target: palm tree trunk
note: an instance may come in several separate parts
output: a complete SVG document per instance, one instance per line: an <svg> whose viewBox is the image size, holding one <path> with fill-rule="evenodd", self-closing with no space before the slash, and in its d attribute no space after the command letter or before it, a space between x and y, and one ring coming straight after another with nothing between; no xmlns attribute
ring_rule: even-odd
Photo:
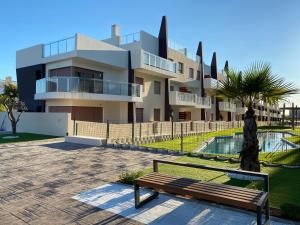
<svg viewBox="0 0 300 225"><path fill-rule="evenodd" d="M251 105L250 104L247 111L244 119L243 138L243 147L241 152L240 153L240 160L241 158L240 168L243 170L251 171L260 172L260 165L258 157L259 155L259 142L257 136L257 126L255 118L255 113Z"/></svg>

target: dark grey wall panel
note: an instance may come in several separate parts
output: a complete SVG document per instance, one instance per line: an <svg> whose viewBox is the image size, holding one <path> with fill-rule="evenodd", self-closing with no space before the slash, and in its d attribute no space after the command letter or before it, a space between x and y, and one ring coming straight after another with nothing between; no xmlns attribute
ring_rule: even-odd
<svg viewBox="0 0 300 225"><path fill-rule="evenodd" d="M45 101L41 100L34 100L34 95L36 92L36 80L40 79L45 77L45 64L37 64L39 65L35 65L16 69L17 77L17 81L19 93L19 97L21 101L25 102L26 105L28 109L28 111L33 112L44 112L45 110Z"/></svg>
<svg viewBox="0 0 300 225"><path fill-rule="evenodd" d="M168 58L168 39L167 24L167 20L166 16L163 16L162 19L159 33L158 37L159 41L159 56L166 59ZM164 119L165 121L169 121L170 120L171 112L171 107L169 104L169 79L165 79L165 107L164 111L165 111Z"/></svg>
<svg viewBox="0 0 300 225"><path fill-rule="evenodd" d="M128 83L130 83L129 86L132 83L134 83L134 70L132 68L131 57L131 53L132 52L128 51ZM134 103L132 102L128 102L128 123L130 123L134 122ZM132 93L132 89L130 88L128 88L128 94L130 97Z"/></svg>

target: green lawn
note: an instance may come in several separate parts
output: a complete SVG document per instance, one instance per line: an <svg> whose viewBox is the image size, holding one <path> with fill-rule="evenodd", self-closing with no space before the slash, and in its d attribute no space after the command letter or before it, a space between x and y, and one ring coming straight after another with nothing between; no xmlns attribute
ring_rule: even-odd
<svg viewBox="0 0 300 225"><path fill-rule="evenodd" d="M233 129L229 129L221 131L210 132L204 133L200 135L190 136L184 137L183 140L184 152L191 152L200 147L203 143L203 142L207 141L212 138L218 136L229 136L237 132L241 132L243 128L235 128ZM178 138L177 139L165 141L161 141L147 144L143 144L142 146L156 148L164 148L169 150L180 151L181 149L181 140L182 139Z"/></svg>
<svg viewBox="0 0 300 225"><path fill-rule="evenodd" d="M262 172L267 172L270 176L270 201L272 207L279 208L281 204L288 203L294 204L300 206L300 169L294 169L275 167L266 167L262 166ZM182 177L186 177L204 181L208 181L234 185L244 187L262 189L262 182L255 182L241 181L229 178L226 174L219 172L208 171L196 169L167 165L160 165L159 169L161 172ZM221 136L229 136L236 132L241 132L242 128L237 129L230 129L223 131L212 132L196 136L184 137L184 151L189 153L201 146L203 142L210 140L212 137ZM260 153L260 160L269 162L293 165L300 165L300 149L293 149L272 154L268 153ZM186 162L204 165L208 165L226 168L233 168L237 169L240 165L237 163L221 162L213 160L202 159L195 157L184 156L176 160L180 162ZM144 146L156 148L163 148L171 150L180 151L181 139L177 139L172 141L162 141L144 145ZM298 135L300 135L300 129L291 130L290 128L277 126L278 127L270 127L266 126L258 129L262 131L270 130L275 131L288 131ZM295 136L288 138L288 140L299 145L300 145L300 136ZM218 154L218 155L228 157L238 158L238 154L230 155L226 154L222 155ZM152 170L149 168L144 171L145 174ZM208 154L215 156L214 154Z"/></svg>
<svg viewBox="0 0 300 225"><path fill-rule="evenodd" d="M300 169L286 169L280 168L262 167L262 172L269 173L270 177L270 202L272 207L279 208L281 204L286 203L290 203L295 204L300 206ZM208 181L227 184L244 187L260 189L262 188L262 182L255 182L241 181L234 179L230 179L226 174L219 172L209 171L197 169L174 166L170 165L159 165L159 170L160 172L177 176L191 178L204 181ZM232 168L237 169L240 165L236 163L218 162L212 160L208 160L185 156L176 160L180 162L185 162L204 165L208 165L225 168ZM144 173L148 173L153 170L149 168L144 171Z"/></svg>
<svg viewBox="0 0 300 225"><path fill-rule="evenodd" d="M56 136L45 135L29 133L17 133L16 135L8 134L6 134L0 135L0 144L9 143L19 142L28 141L41 140L45 139L56 138ZM6 137L8 136L18 136L18 138L11 138L13 139L8 138L8 139L2 137Z"/></svg>

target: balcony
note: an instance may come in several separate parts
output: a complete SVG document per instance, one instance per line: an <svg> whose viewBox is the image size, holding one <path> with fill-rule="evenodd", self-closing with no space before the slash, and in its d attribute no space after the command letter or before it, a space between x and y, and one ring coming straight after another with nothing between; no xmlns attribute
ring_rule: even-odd
<svg viewBox="0 0 300 225"><path fill-rule="evenodd" d="M211 107L211 98L209 97L202 97L198 95L196 97L196 108L201 108L210 109Z"/></svg>
<svg viewBox="0 0 300 225"><path fill-rule="evenodd" d="M222 111L232 112L236 112L236 104L230 102L224 101L223 102L219 102L219 110Z"/></svg>
<svg viewBox="0 0 300 225"><path fill-rule="evenodd" d="M176 91L171 91L169 95L170 105L179 106L187 106L199 108L211 108L211 102L210 98L206 97L202 97L197 94L187 93Z"/></svg>
<svg viewBox="0 0 300 225"><path fill-rule="evenodd" d="M141 93L141 85L135 84L112 81L105 81L100 79L96 79L73 77L48 77L36 81L36 91L35 98L36 100L51 99L79 99L94 100L113 101L136 102L142 102Z"/></svg>
<svg viewBox="0 0 300 225"><path fill-rule="evenodd" d="M263 110L262 109L259 113L260 116L267 117L268 115L269 114L265 111Z"/></svg>
<svg viewBox="0 0 300 225"><path fill-rule="evenodd" d="M242 105L237 105L236 108L236 114L237 114L241 115L239 114L245 114L247 110L247 107L242 107Z"/></svg>
<svg viewBox="0 0 300 225"><path fill-rule="evenodd" d="M256 109L254 109L255 115L258 116L260 115L260 110Z"/></svg>
<svg viewBox="0 0 300 225"><path fill-rule="evenodd" d="M215 90L220 88L220 81L217 80L213 78L204 78L204 88L208 90L215 91Z"/></svg>

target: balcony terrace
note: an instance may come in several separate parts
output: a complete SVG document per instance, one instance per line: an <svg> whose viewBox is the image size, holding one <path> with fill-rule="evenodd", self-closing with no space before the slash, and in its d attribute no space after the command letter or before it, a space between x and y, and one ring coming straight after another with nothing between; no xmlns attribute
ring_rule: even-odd
<svg viewBox="0 0 300 225"><path fill-rule="evenodd" d="M209 97L202 97L197 94L187 93L176 91L171 91L169 95L170 105L179 106L187 106L199 108L211 108L211 101Z"/></svg>
<svg viewBox="0 0 300 225"><path fill-rule="evenodd" d="M226 101L221 101L223 102L219 102L219 110L222 111L232 112L236 112L236 104Z"/></svg>
<svg viewBox="0 0 300 225"><path fill-rule="evenodd" d="M208 90L209 91L215 91L215 90L220 88L220 81L217 80L213 78L204 78L204 88Z"/></svg>
<svg viewBox="0 0 300 225"><path fill-rule="evenodd" d="M96 79L73 77L48 77L36 81L36 91L35 98L36 100L49 99L80 99L93 100L114 101L137 102L142 102L141 93L141 85L136 84L113 81L105 81L100 79Z"/></svg>

